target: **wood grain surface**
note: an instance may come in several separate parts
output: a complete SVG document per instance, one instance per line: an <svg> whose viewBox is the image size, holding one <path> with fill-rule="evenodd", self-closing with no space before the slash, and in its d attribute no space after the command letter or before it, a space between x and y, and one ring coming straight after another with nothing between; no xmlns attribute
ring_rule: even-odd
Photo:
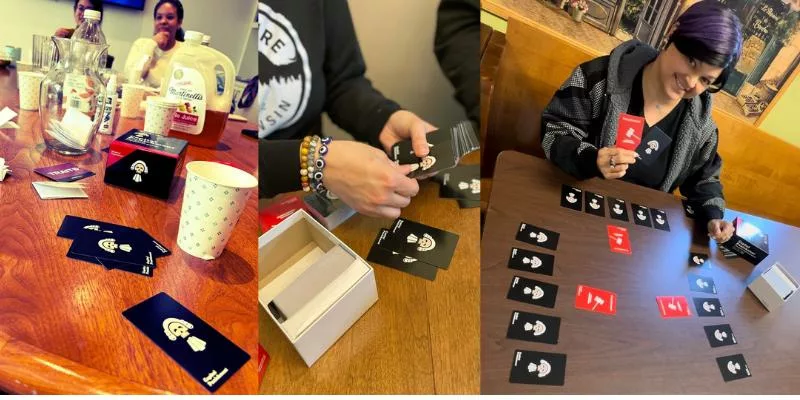
<svg viewBox="0 0 800 400"><path fill-rule="evenodd" d="M795 277L800 276L797 244L800 240L800 229L728 210L726 220L740 215L769 234L770 256L756 268L741 259L726 260L703 232L695 230L693 221L685 217L680 202L671 195L619 181L590 180L576 181L545 160L515 152L503 152L499 157L482 239L481 284L481 327L482 394L566 393L583 394L711 394L787 394L800 392L795 366L800 362L800 342L797 337L800 321L795 317L800 311L800 300L794 298L778 311L768 312L746 288L745 280L779 260ZM560 206L561 183L620 199L632 202L667 211L671 233L569 210ZM553 277L507 269L511 248L540 249L514 239L521 221L561 233L557 251L542 250L555 255L555 271ZM541 386L508 383L515 349L568 354L565 386ZM559 343L553 346L504 338L513 309L562 317ZM514 274L559 285L555 309L548 309L505 299ZM574 309L576 289L579 283L618 293L618 311L615 317ZM694 316L686 319L661 319L654 297L662 295L687 296ZM715 358L743 353L753 377L724 383ZM729 323L739 344L711 349L702 326ZM629 229L632 251L630 257L609 251L606 227L611 224ZM726 317L697 317L691 301L692 297L719 297ZM689 291L687 273L696 273L714 278L720 295L716 296ZM687 267L689 251L710 253L710 265L700 269Z"/></svg>
<svg viewBox="0 0 800 400"><path fill-rule="evenodd" d="M222 256L214 261L204 261L182 252L176 242L186 171L182 169L167 201L103 184L106 154L100 150L108 146L114 137L98 135L90 153L77 157L62 156L45 149L37 112L21 111L17 120L21 129L0 129L0 154L13 172L0 186L0 332L9 342L0 349L0 389L8 391L65 392L150 393L160 391L203 394L209 392L121 315L124 310L162 291L171 296L251 355L251 360L216 393L256 393L257 309L256 292L257 224L256 194L250 200L251 207L244 212ZM73 215L141 228L172 250L173 255L160 258L152 279L117 270L107 271L100 266L67 258L70 240L57 237L56 233L65 215ZM40 200L30 182L45 180L32 169L70 162L97 174L83 180L90 199ZM232 162L251 173L257 169L257 142L240 134L243 124L228 121L223 139L217 150L189 147L185 161L204 160ZM1 70L0 75L0 109L5 106L19 110L15 70ZM143 120L119 119L116 134L143 126ZM52 371L40 367L48 362Z"/></svg>
<svg viewBox="0 0 800 400"><path fill-rule="evenodd" d="M449 269L439 271L433 282L373 263L377 280L379 300L310 368L306 366L288 340L263 310L259 310L260 339L271 358L260 392L268 394L478 394L479 387L479 208L460 209L455 200L438 198L439 185L433 182L421 182L419 193L402 213L402 217L458 234L460 238ZM389 227L392 221L356 215L334 230L334 234L364 259L380 229ZM477 162L480 154L472 153L463 161L467 164Z"/></svg>

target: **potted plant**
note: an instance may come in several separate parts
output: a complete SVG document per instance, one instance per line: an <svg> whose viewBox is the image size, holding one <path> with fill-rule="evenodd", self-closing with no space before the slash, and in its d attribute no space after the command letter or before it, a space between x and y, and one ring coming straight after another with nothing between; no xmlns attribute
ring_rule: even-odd
<svg viewBox="0 0 800 400"><path fill-rule="evenodd" d="M581 22L583 17L588 10L588 5L586 0L570 0L570 12L573 19L577 22Z"/></svg>

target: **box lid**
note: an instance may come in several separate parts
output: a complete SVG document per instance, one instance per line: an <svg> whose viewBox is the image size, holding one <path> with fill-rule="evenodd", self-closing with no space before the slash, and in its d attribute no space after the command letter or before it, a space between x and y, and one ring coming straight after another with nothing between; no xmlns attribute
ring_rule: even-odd
<svg viewBox="0 0 800 400"><path fill-rule="evenodd" d="M180 155L186 148L188 144L186 140L158 135L136 129L133 129L117 138L112 145L119 144L131 145L136 147L149 149L169 155L174 156Z"/></svg>

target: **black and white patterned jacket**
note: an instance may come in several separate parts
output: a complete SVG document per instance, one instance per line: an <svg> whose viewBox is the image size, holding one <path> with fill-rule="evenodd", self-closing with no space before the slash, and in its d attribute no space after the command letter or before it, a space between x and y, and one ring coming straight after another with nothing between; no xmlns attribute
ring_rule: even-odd
<svg viewBox="0 0 800 400"><path fill-rule="evenodd" d="M649 45L633 40L624 43L613 50L610 55L597 58L578 66L555 94L542 115L542 144L546 157L565 171L579 179L585 179L602 176L596 164L598 148L611 147L616 143L618 115L628 110L634 78L643 67L657 57L658 51ZM666 175L662 185L656 189L670 193L679 187L681 194L703 211L702 217L710 219L723 218L725 203L720 180L721 158L717 153L718 135L717 127L711 117L712 102L710 93L705 92L691 100L681 121Z"/></svg>

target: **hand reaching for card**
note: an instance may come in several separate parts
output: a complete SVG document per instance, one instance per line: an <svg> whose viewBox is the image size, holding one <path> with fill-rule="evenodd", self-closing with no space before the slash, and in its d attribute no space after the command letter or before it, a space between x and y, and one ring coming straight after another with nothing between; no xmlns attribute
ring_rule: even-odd
<svg viewBox="0 0 800 400"><path fill-rule="evenodd" d="M734 232L734 228L731 222L726 221L719 219L713 219L708 222L707 227L708 232L709 236L715 240L719 243L723 243L729 240L732 236Z"/></svg>
<svg viewBox="0 0 800 400"><path fill-rule="evenodd" d="M411 172L411 165L396 165L381 151L368 145L353 141L333 141L328 147L324 172L324 181L327 188L357 212L370 216L393 218L399 217L401 209L409 205L411 198L416 195L419 189L417 181L406 176Z"/></svg>
<svg viewBox="0 0 800 400"><path fill-rule="evenodd" d="M423 157L429 154L429 148L426 138L427 132L438 129L413 113L404 110L394 112L387 121L379 135L379 141L388 155L393 145L403 140L411 139L414 152L417 157Z"/></svg>
<svg viewBox="0 0 800 400"><path fill-rule="evenodd" d="M597 161L597 165L602 175L606 179L617 179L621 178L625 175L629 165L634 164L636 161L637 153L633 151L619 148L613 148L605 147L598 150Z"/></svg>

